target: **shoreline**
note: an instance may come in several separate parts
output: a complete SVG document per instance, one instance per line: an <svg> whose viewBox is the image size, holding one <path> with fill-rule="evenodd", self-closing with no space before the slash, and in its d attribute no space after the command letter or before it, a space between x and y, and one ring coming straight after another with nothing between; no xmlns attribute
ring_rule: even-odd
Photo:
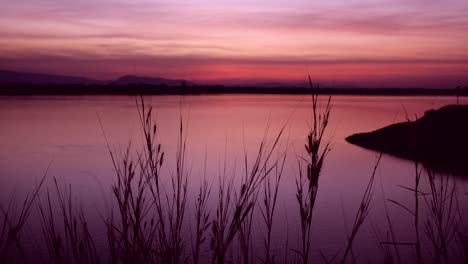
<svg viewBox="0 0 468 264"><path fill-rule="evenodd" d="M38 85L19 83L11 84L0 84L0 96L58 95L201 95L242 94L262 94L295 95L308 95L313 93L323 95L353 95L394 96L457 96L464 97L468 96L468 89L438 89L416 88L320 88L286 87L250 87L228 86L215 85L211 86L207 85L203 86L176 86L154 85L141 84L119 85L110 84L106 85L59 84Z"/></svg>

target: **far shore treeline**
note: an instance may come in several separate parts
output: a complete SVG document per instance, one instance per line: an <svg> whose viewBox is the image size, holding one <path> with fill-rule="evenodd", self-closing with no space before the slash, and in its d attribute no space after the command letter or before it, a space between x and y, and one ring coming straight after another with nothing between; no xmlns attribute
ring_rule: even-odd
<svg viewBox="0 0 468 264"><path fill-rule="evenodd" d="M289 94L311 94L311 88L299 87L265 87L243 86L203 85L188 85L184 84L176 86L141 84L128 84L124 85L112 84L52 84L8 83L0 85L0 95L176 95L185 94L189 95L206 94ZM449 89L406 88L336 88L330 87L314 88L314 93L320 94L337 95L382 95L387 96L396 95L401 95L422 96L427 95L468 96L468 85L463 88Z"/></svg>

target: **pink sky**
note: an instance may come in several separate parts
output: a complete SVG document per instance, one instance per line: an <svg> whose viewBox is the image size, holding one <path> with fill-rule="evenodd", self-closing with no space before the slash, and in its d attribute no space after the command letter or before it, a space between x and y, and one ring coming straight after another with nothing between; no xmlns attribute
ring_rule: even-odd
<svg viewBox="0 0 468 264"><path fill-rule="evenodd" d="M303 81L309 72L314 79L331 84L348 83L361 86L405 86L448 87L468 84L468 0L435 1L431 0L355 1L302 1L298 0L278 1L226 1L188 0L184 1L164 0L89 0L75 1L53 0L16 0L3 3L0 12L0 68L5 69L86 76L101 79L113 79L125 74L149 75L198 81L234 82L257 81Z"/></svg>

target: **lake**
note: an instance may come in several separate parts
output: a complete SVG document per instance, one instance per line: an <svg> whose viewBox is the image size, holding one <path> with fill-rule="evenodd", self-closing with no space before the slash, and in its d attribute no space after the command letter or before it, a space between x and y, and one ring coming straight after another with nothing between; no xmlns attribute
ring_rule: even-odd
<svg viewBox="0 0 468 264"><path fill-rule="evenodd" d="M39 96L35 97L0 97L0 198L3 204L7 203L12 194L21 197L31 190L46 172L45 188L53 189L53 176L62 185L70 185L75 199L85 212L98 245L105 249L105 233L101 217L106 215L113 204L111 186L117 181L106 140L114 153L123 153L131 141L132 153L141 150L143 139L135 97L118 96ZM214 205L217 201L218 179L225 165L237 191L240 177L244 175L244 157L246 153L250 165L262 140L266 136L266 142L272 144L281 128L286 127L274 155L285 152L287 156L279 192L273 227L273 251L280 259L287 253L288 259L293 259L299 246L299 212L296 196L297 160L307 156L304 147L312 120L311 98L307 96L278 95L201 95L197 96L145 96L145 104L153 106L153 115L158 127L158 138L165 153L165 161L161 169L164 186L170 186L170 175L175 173L175 158L181 119L186 133L187 152L188 198L184 229L190 234L194 218L192 210L200 183L205 175L213 189L210 197L211 215L215 214ZM350 144L344 139L351 134L371 131L393 123L422 116L426 110L456 103L456 97L346 96L333 96L330 120L324 140L330 143L331 151L325 159L324 168L319 180L317 201L313 216L311 261L322 261L322 254L328 259L346 248L347 235L353 225L354 217L379 154ZM352 252L357 262L384 262L380 242L386 239L388 227L386 209L390 217L397 242L406 243L414 242L413 215L386 199L391 199L413 209L414 193L402 187L414 187L415 167L412 162L384 155L377 168L370 213L356 239ZM265 232L260 213L256 211L253 216L252 247L257 254L255 261L263 257L263 236ZM462 212L467 208L467 180L453 175ZM414 264L416 257L412 246L400 245L401 262ZM35 218L27 224L31 239L40 237L40 221ZM428 240L423 238L423 257L430 258L432 248ZM239 261L239 250L234 243L228 258ZM423 174L420 189L429 191L427 180ZM426 203L421 197L421 216L427 216ZM190 235L186 236L186 248L190 250ZM325 103L327 96L320 96L320 103ZM460 98L461 103L468 103L468 98ZM209 256L209 245L206 246L205 256Z"/></svg>

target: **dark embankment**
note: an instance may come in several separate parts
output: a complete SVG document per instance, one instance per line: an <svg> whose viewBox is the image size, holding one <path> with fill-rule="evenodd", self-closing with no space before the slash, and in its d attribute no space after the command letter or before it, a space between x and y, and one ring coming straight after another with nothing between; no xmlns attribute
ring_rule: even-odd
<svg viewBox="0 0 468 264"><path fill-rule="evenodd" d="M346 138L348 142L362 147L394 155L395 156L421 162L427 167L437 170L460 175L468 177L468 105L449 105L436 110L427 111L423 117L415 121L394 124L372 132L355 134Z"/></svg>
<svg viewBox="0 0 468 264"><path fill-rule="evenodd" d="M123 83L127 80L123 80L118 83L100 84L56 84L52 83L46 84L14 83L0 83L0 96L4 95L8 96L12 95L17 96L42 95L187 95L210 94L279 94L302 95L309 95L312 91L310 87L261 87L239 86L207 85L196 85L188 83L182 83L182 85L169 86L165 83L159 85L140 83ZM314 89L313 92L317 94L334 95L346 95L401 96L426 96L430 95L445 96L468 96L468 87L461 89L446 89L400 88L340 88L325 87L318 89Z"/></svg>

